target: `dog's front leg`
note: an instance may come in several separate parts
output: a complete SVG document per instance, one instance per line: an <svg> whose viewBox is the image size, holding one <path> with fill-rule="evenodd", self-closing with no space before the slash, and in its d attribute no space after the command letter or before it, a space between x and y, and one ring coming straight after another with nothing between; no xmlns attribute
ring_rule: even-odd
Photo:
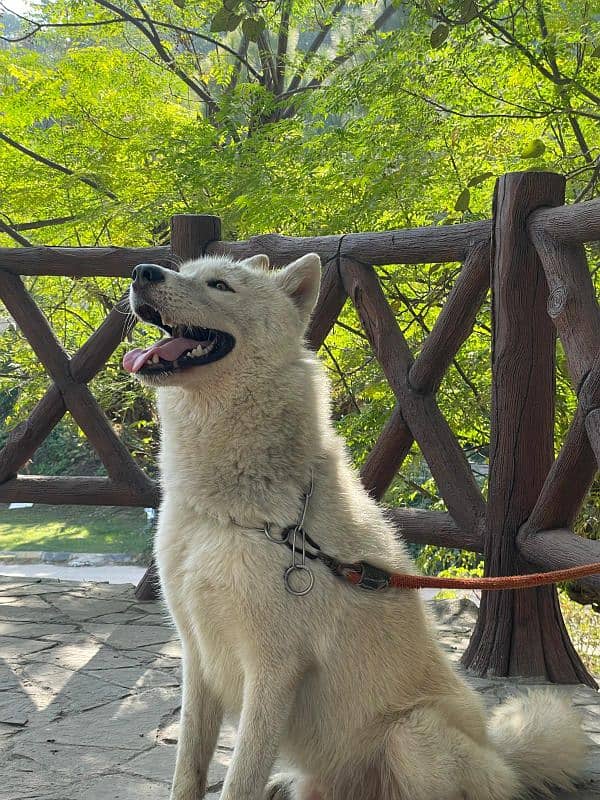
<svg viewBox="0 0 600 800"><path fill-rule="evenodd" d="M200 800L205 794L208 769L216 744L222 719L222 709L219 701L205 681L199 657L193 645L187 646L184 641L183 650L183 691L179 738L176 765L170 800Z"/></svg>
<svg viewBox="0 0 600 800"><path fill-rule="evenodd" d="M232 763L229 769L220 800L262 800L268 779L279 750L282 735L294 698L298 678L279 665L275 668L271 665L252 677L247 676L237 740Z"/></svg>

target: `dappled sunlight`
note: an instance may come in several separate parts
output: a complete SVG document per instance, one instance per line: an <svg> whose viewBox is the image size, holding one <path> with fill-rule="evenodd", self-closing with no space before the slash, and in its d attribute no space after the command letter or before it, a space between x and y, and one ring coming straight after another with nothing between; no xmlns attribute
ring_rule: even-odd
<svg viewBox="0 0 600 800"><path fill-rule="evenodd" d="M139 553L148 547L147 520L143 509L124 509L106 508L101 515L96 510L82 507L59 507L36 505L30 508L9 509L5 506L0 506L0 550L8 550Z"/></svg>

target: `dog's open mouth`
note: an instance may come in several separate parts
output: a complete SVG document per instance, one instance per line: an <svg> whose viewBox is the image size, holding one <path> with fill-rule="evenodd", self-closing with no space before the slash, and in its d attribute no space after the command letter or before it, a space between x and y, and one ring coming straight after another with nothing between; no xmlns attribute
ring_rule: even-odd
<svg viewBox="0 0 600 800"><path fill-rule="evenodd" d="M123 359L123 366L126 371L137 374L154 375L177 372L193 367L200 366L220 360L232 350L235 344L235 338L230 334L222 331L180 324L172 326L165 324L158 310L147 304L143 304L135 307L136 315L161 329L169 335L146 349L137 348L126 353Z"/></svg>

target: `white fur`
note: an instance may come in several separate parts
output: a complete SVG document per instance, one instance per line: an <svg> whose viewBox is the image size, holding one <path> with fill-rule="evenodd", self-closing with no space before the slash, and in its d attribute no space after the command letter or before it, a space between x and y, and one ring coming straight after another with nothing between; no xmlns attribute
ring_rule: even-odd
<svg viewBox="0 0 600 800"><path fill-rule="evenodd" d="M313 592L299 599L286 592L282 578L291 556L289 549L271 543L257 530L268 520L275 530L297 521L312 469L315 485L304 527L325 551L344 561L366 560L392 571L412 571L413 565L381 511L363 489L330 422L327 381L319 361L303 344L304 331L318 292L320 269L318 256L308 255L278 273L265 270L265 256L237 264L224 257L199 259L144 290L144 299L160 310L165 321L221 329L235 336L237 345L224 359L166 379L143 379L158 386L158 404L162 427L161 469L164 494L155 549L164 595L182 639L184 664L182 727L171 800L195 800L204 794L208 767L224 711L240 714L238 741L221 800L261 800L272 797L300 800L511 800L529 788L567 785L580 768L584 748L582 736L569 708L555 697L532 698L509 704L492 718L489 735L480 699L448 665L416 591L367 592L344 583L317 562ZM220 292L206 285L216 278L227 281L235 292ZM289 766L286 775L268 779L277 758Z"/></svg>

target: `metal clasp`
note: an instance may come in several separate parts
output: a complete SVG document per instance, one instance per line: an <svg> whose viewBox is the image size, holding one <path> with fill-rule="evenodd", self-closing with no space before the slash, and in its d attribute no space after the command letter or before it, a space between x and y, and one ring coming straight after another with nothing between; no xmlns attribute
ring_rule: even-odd
<svg viewBox="0 0 600 800"><path fill-rule="evenodd" d="M292 558L292 564L287 569L284 574L284 583L288 592L295 596L305 596L311 591L314 585L314 575L311 569L306 566L306 535L303 529L300 525L296 525L292 530L291 542ZM307 582L303 588L298 589L293 586L291 582L292 575L302 573ZM301 541L301 547L297 548L296 541L299 534Z"/></svg>
<svg viewBox="0 0 600 800"><path fill-rule="evenodd" d="M357 586L363 589L371 591L377 591L385 589L389 587L390 575L385 571L366 562L359 562L361 569L361 576Z"/></svg>

